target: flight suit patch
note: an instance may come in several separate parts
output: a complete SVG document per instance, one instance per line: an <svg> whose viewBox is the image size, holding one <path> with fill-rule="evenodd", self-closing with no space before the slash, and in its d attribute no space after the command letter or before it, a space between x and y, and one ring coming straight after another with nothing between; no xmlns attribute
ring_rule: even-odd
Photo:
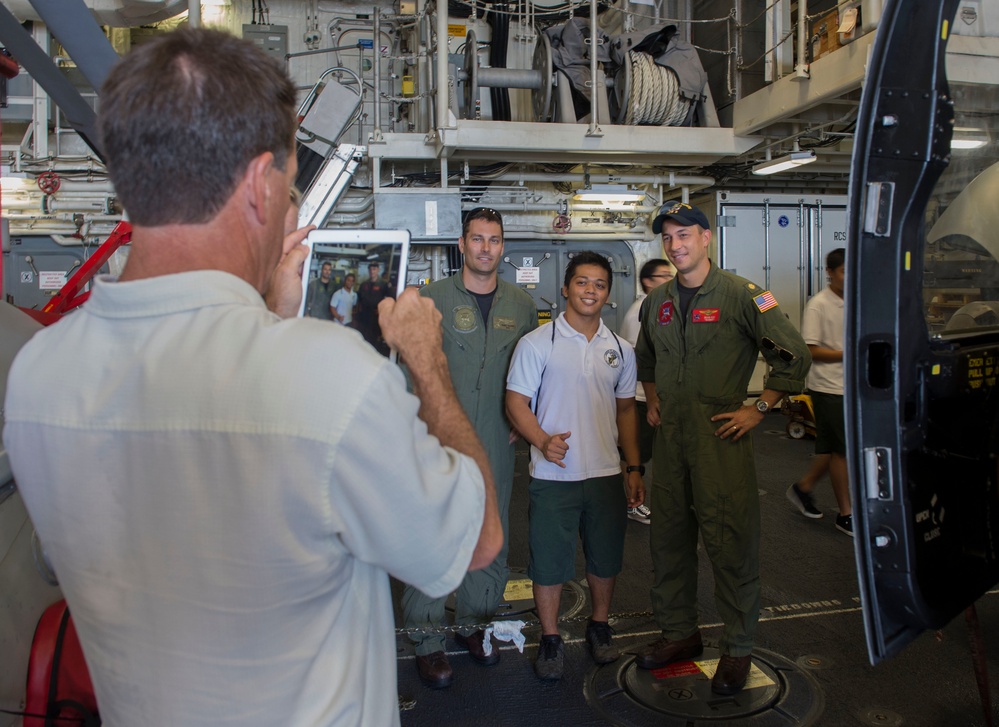
<svg viewBox="0 0 999 727"><path fill-rule="evenodd" d="M603 356L605 363L612 368L618 368L620 364L620 358L618 352L613 349L607 349Z"/></svg>
<svg viewBox="0 0 999 727"><path fill-rule="evenodd" d="M672 301L666 301L661 306L658 313L658 320L660 327L671 323L673 315L673 305Z"/></svg>
<svg viewBox="0 0 999 727"><path fill-rule="evenodd" d="M720 310L717 308L706 308L702 309L693 309L691 319L693 323L707 323L719 321L720 315Z"/></svg>
<svg viewBox="0 0 999 727"><path fill-rule="evenodd" d="M772 308L777 307L778 303L773 295L770 291L766 291L761 294L753 298L753 300L761 314L762 313Z"/></svg>
<svg viewBox="0 0 999 727"><path fill-rule="evenodd" d="M458 306L453 309L453 327L456 331L463 332L471 332L477 327L474 309L470 306Z"/></svg>
<svg viewBox="0 0 999 727"><path fill-rule="evenodd" d="M515 330L516 326L514 319L506 317L495 316L494 319L494 329L506 330L510 331Z"/></svg>

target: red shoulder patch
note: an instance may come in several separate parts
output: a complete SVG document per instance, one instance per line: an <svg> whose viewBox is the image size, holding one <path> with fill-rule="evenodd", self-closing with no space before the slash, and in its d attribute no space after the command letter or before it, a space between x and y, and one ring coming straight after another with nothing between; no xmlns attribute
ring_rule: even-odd
<svg viewBox="0 0 999 727"><path fill-rule="evenodd" d="M661 306L658 313L658 321L661 326L670 324L673 317L673 305L672 301L665 301Z"/></svg>

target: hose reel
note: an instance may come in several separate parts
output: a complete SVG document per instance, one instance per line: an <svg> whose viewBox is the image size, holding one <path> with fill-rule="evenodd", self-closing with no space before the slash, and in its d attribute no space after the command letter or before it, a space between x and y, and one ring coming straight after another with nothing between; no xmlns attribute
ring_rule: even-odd
<svg viewBox="0 0 999 727"><path fill-rule="evenodd" d="M670 68L656 64L652 56L643 52L628 51L628 58L615 76L613 87L613 98L616 111L614 119L615 124L635 125L680 126L686 119L693 102L680 96L680 84L676 73Z"/></svg>
<svg viewBox="0 0 999 727"><path fill-rule="evenodd" d="M466 36L463 69L465 118L474 118L474 110L478 100L481 87L496 88L528 89L532 91L532 106L537 121L547 121L551 111L553 76L552 52L550 42L546 35L541 34L535 48L533 60L534 69L518 69L479 67L477 53L477 42L475 32L470 29Z"/></svg>
<svg viewBox="0 0 999 727"><path fill-rule="evenodd" d="M688 117L693 101L681 97L679 78L673 69L656 64L652 56L641 52L629 51L627 60L613 78L606 79L607 85L613 87L612 107L614 124L625 125L680 126ZM481 87L496 88L531 89L532 106L536 121L548 121L552 114L552 93L554 72L550 39L544 34L540 34L535 47L532 69L516 69L479 67L477 53L477 39L474 31L470 30L466 34L463 68L459 73L464 83L463 98L466 118L474 118Z"/></svg>

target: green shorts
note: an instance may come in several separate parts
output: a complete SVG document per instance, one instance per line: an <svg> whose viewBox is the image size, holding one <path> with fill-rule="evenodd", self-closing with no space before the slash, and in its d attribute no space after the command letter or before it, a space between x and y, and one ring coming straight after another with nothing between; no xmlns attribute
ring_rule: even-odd
<svg viewBox="0 0 999 727"><path fill-rule="evenodd" d="M622 475L615 475L581 481L554 481L530 479L529 536L530 551L528 575L538 585L547 586L558 585L573 579L576 575L575 560L577 536L582 539L587 573L603 578L610 578L619 574L622 568L624 543L627 523L627 503Z"/></svg>
<svg viewBox="0 0 999 727"><path fill-rule="evenodd" d="M816 435L815 453L820 454L833 453L845 456L846 452L844 414L844 397L840 395L817 392L810 392L815 419Z"/></svg>

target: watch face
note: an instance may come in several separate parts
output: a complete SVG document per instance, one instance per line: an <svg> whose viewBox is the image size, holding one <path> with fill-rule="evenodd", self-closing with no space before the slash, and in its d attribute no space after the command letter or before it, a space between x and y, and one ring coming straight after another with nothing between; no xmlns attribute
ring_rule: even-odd
<svg viewBox="0 0 999 727"><path fill-rule="evenodd" d="M756 402L756 408L762 413L766 413L770 407L766 402L761 400Z"/></svg>

